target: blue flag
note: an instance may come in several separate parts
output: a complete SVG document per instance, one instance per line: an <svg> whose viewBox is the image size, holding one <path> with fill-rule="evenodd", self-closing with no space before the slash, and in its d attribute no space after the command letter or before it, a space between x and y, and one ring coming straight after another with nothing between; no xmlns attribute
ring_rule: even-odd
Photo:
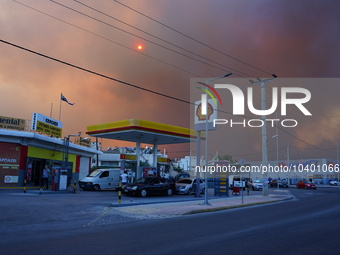
<svg viewBox="0 0 340 255"><path fill-rule="evenodd" d="M67 102L69 101L67 100L66 97L65 98L61 92L61 100L66 102L70 105L74 105L74 103Z"/></svg>

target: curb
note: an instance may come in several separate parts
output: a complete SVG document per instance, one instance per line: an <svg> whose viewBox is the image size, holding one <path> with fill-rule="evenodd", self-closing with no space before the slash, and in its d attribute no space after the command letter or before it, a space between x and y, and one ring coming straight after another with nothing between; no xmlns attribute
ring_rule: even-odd
<svg viewBox="0 0 340 255"><path fill-rule="evenodd" d="M201 213L212 212L220 211L225 210L231 209L240 208L257 205L273 203L277 202L286 201L294 199L295 198L291 195L292 196L283 199L279 199L270 201L259 202L246 204L235 205L219 207L214 208L210 208L194 210L181 214L182 215L189 215Z"/></svg>
<svg viewBox="0 0 340 255"><path fill-rule="evenodd" d="M122 204L112 203L111 206L112 207L118 208L121 207L137 206L148 205L160 204L173 203L177 203L197 201L201 200L200 198L196 198L196 199L177 200L169 201L155 201L151 202L129 203L120 203ZM214 199L213 197L212 199Z"/></svg>

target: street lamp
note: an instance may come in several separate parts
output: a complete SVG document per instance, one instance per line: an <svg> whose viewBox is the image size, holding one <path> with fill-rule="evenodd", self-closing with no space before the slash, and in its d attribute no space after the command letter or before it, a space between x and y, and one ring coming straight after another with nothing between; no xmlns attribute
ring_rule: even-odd
<svg viewBox="0 0 340 255"><path fill-rule="evenodd" d="M276 138L276 163L278 167L279 162L278 147L278 136L279 138L278 134L278 130L275 131L277 132L276 135L272 136L272 138ZM278 171L277 185L277 189L279 189L279 177L280 179L279 174L279 173Z"/></svg>
<svg viewBox="0 0 340 255"><path fill-rule="evenodd" d="M209 118L208 111L208 105L207 96L208 86L206 86L205 103L205 105L203 105L203 99L202 102L202 109L206 108L205 109L205 121L206 119L205 126L205 133L206 137L205 148L205 161L206 166L205 173L205 198L204 205L210 205L208 201L208 182L207 178L208 162L208 116ZM229 73L222 76L208 80L204 84L200 82L197 83L204 85L216 80L230 76L233 73ZM198 194L199 190L199 181L200 180L196 179L196 194Z"/></svg>
<svg viewBox="0 0 340 255"><path fill-rule="evenodd" d="M64 138L64 152L63 159L64 163L63 161L63 166L65 170L68 170L67 165L68 165L68 161L69 147L70 137L75 136L76 136L80 137L81 133L82 132L78 132L78 135L68 135L68 136Z"/></svg>

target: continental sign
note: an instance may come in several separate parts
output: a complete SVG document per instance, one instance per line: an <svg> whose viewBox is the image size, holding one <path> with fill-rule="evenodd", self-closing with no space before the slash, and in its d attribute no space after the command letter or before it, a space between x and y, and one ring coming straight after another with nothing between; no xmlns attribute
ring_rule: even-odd
<svg viewBox="0 0 340 255"><path fill-rule="evenodd" d="M40 132L47 135L55 137L61 137L62 135L62 122L53 119L38 113L33 113L32 118L32 130L35 131Z"/></svg>
<svg viewBox="0 0 340 255"><path fill-rule="evenodd" d="M23 131L25 130L26 121L24 119L20 119L8 117L0 116L0 128L5 129L10 129L14 130Z"/></svg>

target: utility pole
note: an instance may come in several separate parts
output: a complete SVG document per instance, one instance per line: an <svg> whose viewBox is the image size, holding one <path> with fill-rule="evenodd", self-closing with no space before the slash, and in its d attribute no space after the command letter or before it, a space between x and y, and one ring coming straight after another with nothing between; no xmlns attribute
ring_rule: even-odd
<svg viewBox="0 0 340 255"><path fill-rule="evenodd" d="M276 154L277 168L279 164L279 148L278 143L279 145L279 141L278 138L279 140L278 128L278 124L276 124ZM279 181L280 177L278 172L277 187L278 190L279 188ZM276 112L276 119L278 119L278 115Z"/></svg>
<svg viewBox="0 0 340 255"><path fill-rule="evenodd" d="M339 166L339 140L337 140L337 161L335 165L335 168L336 170ZM338 179L337 183L339 191L340 189L340 182L339 184L340 180L340 174L338 170Z"/></svg>
<svg viewBox="0 0 340 255"><path fill-rule="evenodd" d="M267 141L267 132L266 115L262 115L262 119L263 123L262 128L262 164L264 167L268 167L268 162ZM266 79L264 80L258 79L258 81L256 82L251 81L251 84L256 85L256 84L260 84L261 88L261 107L262 111L266 110L266 92L265 87L266 89L266 83L276 79L277 76L273 74L273 78ZM262 195L264 196L268 196L268 177L267 172L263 172L263 188Z"/></svg>
<svg viewBox="0 0 340 255"><path fill-rule="evenodd" d="M289 154L290 153L289 150L289 144L287 147L287 165L288 169L290 169L289 164L290 164L289 161L290 160L289 157L290 157ZM287 173L289 174L288 177L288 185L290 185L290 171Z"/></svg>

